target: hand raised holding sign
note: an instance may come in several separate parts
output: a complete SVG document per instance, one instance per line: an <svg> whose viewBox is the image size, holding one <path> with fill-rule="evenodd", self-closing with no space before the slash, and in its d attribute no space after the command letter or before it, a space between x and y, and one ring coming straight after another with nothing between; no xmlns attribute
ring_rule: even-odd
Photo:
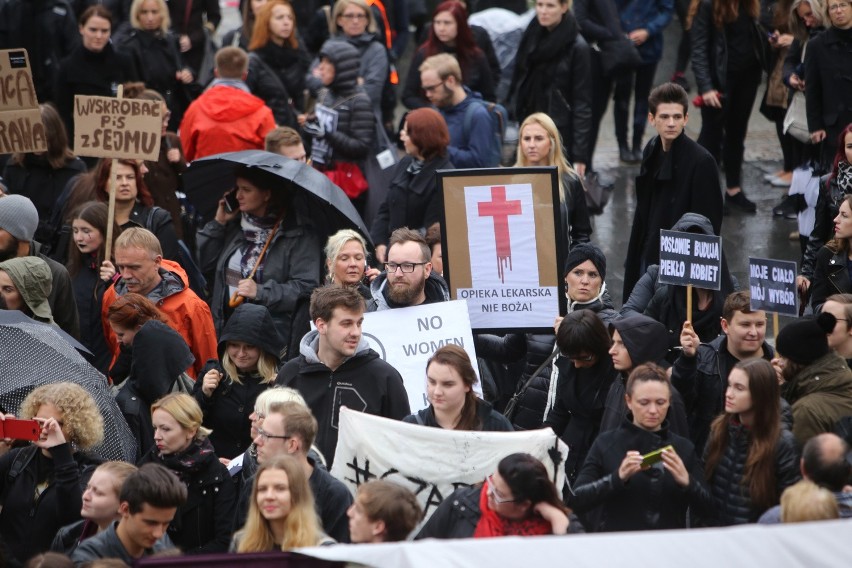
<svg viewBox="0 0 852 568"><path fill-rule="evenodd" d="M683 355L690 358L695 357L700 340L699 336L696 334L690 321L685 321L680 336L680 344L683 351Z"/></svg>

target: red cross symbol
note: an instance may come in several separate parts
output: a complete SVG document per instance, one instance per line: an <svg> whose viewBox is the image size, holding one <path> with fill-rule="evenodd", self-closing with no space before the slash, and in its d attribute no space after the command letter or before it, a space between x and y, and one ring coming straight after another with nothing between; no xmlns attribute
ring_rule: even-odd
<svg viewBox="0 0 852 568"><path fill-rule="evenodd" d="M506 188L502 186L491 186L491 193L492 201L478 203L478 212L481 217L492 216L494 226L494 234L498 264L498 272L501 282L505 282L503 267L506 263L511 271L511 242L508 219L509 215L520 215L522 211L521 200L506 201Z"/></svg>

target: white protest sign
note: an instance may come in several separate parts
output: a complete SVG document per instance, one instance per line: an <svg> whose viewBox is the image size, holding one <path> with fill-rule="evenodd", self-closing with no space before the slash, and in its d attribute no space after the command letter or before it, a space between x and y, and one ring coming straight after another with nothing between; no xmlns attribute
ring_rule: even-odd
<svg viewBox="0 0 852 568"><path fill-rule="evenodd" d="M137 159L158 161L163 122L162 105L159 101L76 95L74 102L74 152L82 156L122 159Z"/></svg>
<svg viewBox="0 0 852 568"><path fill-rule="evenodd" d="M362 335L381 358L397 369L403 379L413 413L427 407L425 370L427 361L437 349L450 343L463 347L470 357L477 374L476 356L466 301L448 301L412 307L366 313L362 328ZM478 382L473 389L481 396L481 387Z"/></svg>
<svg viewBox="0 0 852 568"><path fill-rule="evenodd" d="M43 152L47 151L46 133L42 121L26 50L22 49L0 50L0 154L14 153Z"/></svg>
<svg viewBox="0 0 852 568"><path fill-rule="evenodd" d="M565 477L563 464L568 454L568 448L549 428L519 432L489 432L448 430L406 423L341 408L339 437L331 474L346 484L354 494L359 485L374 479L386 479L400 484L414 492L425 513L424 523L443 500L456 489L481 482L496 470L499 460L511 454L521 452L531 454L542 462L559 489L563 486ZM561 457L559 464L554 464L550 454L555 448Z"/></svg>

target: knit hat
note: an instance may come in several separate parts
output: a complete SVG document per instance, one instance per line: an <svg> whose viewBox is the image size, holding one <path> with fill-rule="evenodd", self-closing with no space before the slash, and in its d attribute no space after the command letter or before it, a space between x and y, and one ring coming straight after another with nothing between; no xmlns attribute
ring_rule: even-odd
<svg viewBox="0 0 852 568"><path fill-rule="evenodd" d="M587 243L581 243L574 246L570 251L566 259L563 275L566 275L577 266L586 261L591 261L598 271L602 279L605 280L606 274L606 258L602 251L597 246Z"/></svg>
<svg viewBox="0 0 852 568"><path fill-rule="evenodd" d="M830 350L828 345L827 336L835 327L837 320L831 313L823 312L818 317L797 320L787 325L781 329L776 340L776 350L782 356L801 365L808 365L826 355Z"/></svg>
<svg viewBox="0 0 852 568"><path fill-rule="evenodd" d="M52 312L48 301L48 297L52 289L52 274L47 263L39 257L27 256L11 259L0 263L0 271L6 272L22 297L25 303L36 318L47 323L53 323ZM9 198L2 198L1 202Z"/></svg>
<svg viewBox="0 0 852 568"><path fill-rule="evenodd" d="M32 240L38 225L39 218L37 210L31 200L24 196L20 195L10 195L0 198L0 228L8 232L16 239L20 241L28 242Z"/></svg>

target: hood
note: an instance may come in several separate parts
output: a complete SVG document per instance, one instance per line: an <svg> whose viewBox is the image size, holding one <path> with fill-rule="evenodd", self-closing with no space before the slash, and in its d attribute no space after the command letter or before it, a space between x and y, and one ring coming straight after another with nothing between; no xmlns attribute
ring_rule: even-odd
<svg viewBox="0 0 852 568"><path fill-rule="evenodd" d="M48 265L43 259L33 256L26 256L8 260L0 263L0 269L7 274L22 297L23 301L37 320L49 323L54 323L48 297L52 289L52 274Z"/></svg>
<svg viewBox="0 0 852 568"><path fill-rule="evenodd" d="M160 377L177 377L195 362L195 358L181 335L176 331L166 324L155 320L150 320L141 327L133 339L132 346L134 360L146 360L145 369L146 373L155 373ZM145 377L137 377L138 380L143 381Z"/></svg>
<svg viewBox="0 0 852 568"><path fill-rule="evenodd" d="M300 343L299 350L300 354L305 357L306 362L310 364L323 364L318 357L319 341L319 334L318 330L311 330L303 337ZM354 354L343 361L341 366L348 361L357 357L370 349L369 344L366 339L362 336Z"/></svg>
<svg viewBox="0 0 852 568"><path fill-rule="evenodd" d="M224 85L218 85L209 89L200 97L196 101L202 112L216 122L230 123L236 122L249 116L256 112L266 104L262 99L233 87Z"/></svg>
<svg viewBox="0 0 852 568"><path fill-rule="evenodd" d="M177 262L162 258L159 272L163 281L149 293L147 298L156 303L161 300L176 294L189 287L189 282L188 277L184 269ZM121 296L127 293L127 288L123 279L119 279L114 286L115 287L116 295Z"/></svg>
<svg viewBox="0 0 852 568"><path fill-rule="evenodd" d="M848 398L852 401L852 374L845 360L833 350L828 353L801 370L794 378L782 387L786 399L792 404L796 401L808 395L816 393L831 393Z"/></svg>
<svg viewBox="0 0 852 568"><path fill-rule="evenodd" d="M424 304L446 301L450 300L448 287L444 279L434 271L429 274L426 281L424 290L426 298ZM387 276L387 272L383 272L371 282L370 287L371 294L374 300L377 304L377 311L402 307L408 307L404 306L392 305L386 295Z"/></svg>
<svg viewBox="0 0 852 568"><path fill-rule="evenodd" d="M275 358L276 362L280 361L280 354L285 343L275 327L273 320L266 306L250 303L243 303L235 309L222 330L218 345L218 354L221 361L228 341L237 341L258 347L265 353Z"/></svg>
<svg viewBox="0 0 852 568"><path fill-rule="evenodd" d="M663 324L647 316L639 314L632 314L610 323L610 331L614 330L618 331L632 361L634 367L647 362L662 363L668 351L669 338L666 328Z"/></svg>
<svg viewBox="0 0 852 568"><path fill-rule="evenodd" d="M674 231L698 233L706 235L715 235L712 225L709 219L702 215L695 213L685 213L672 227L673 232Z"/></svg>
<svg viewBox="0 0 852 568"><path fill-rule="evenodd" d="M353 92L357 87L361 63L358 49L346 41L332 39L325 42L319 53L320 58L327 57L334 66L335 70L335 76L328 88L335 92Z"/></svg>

